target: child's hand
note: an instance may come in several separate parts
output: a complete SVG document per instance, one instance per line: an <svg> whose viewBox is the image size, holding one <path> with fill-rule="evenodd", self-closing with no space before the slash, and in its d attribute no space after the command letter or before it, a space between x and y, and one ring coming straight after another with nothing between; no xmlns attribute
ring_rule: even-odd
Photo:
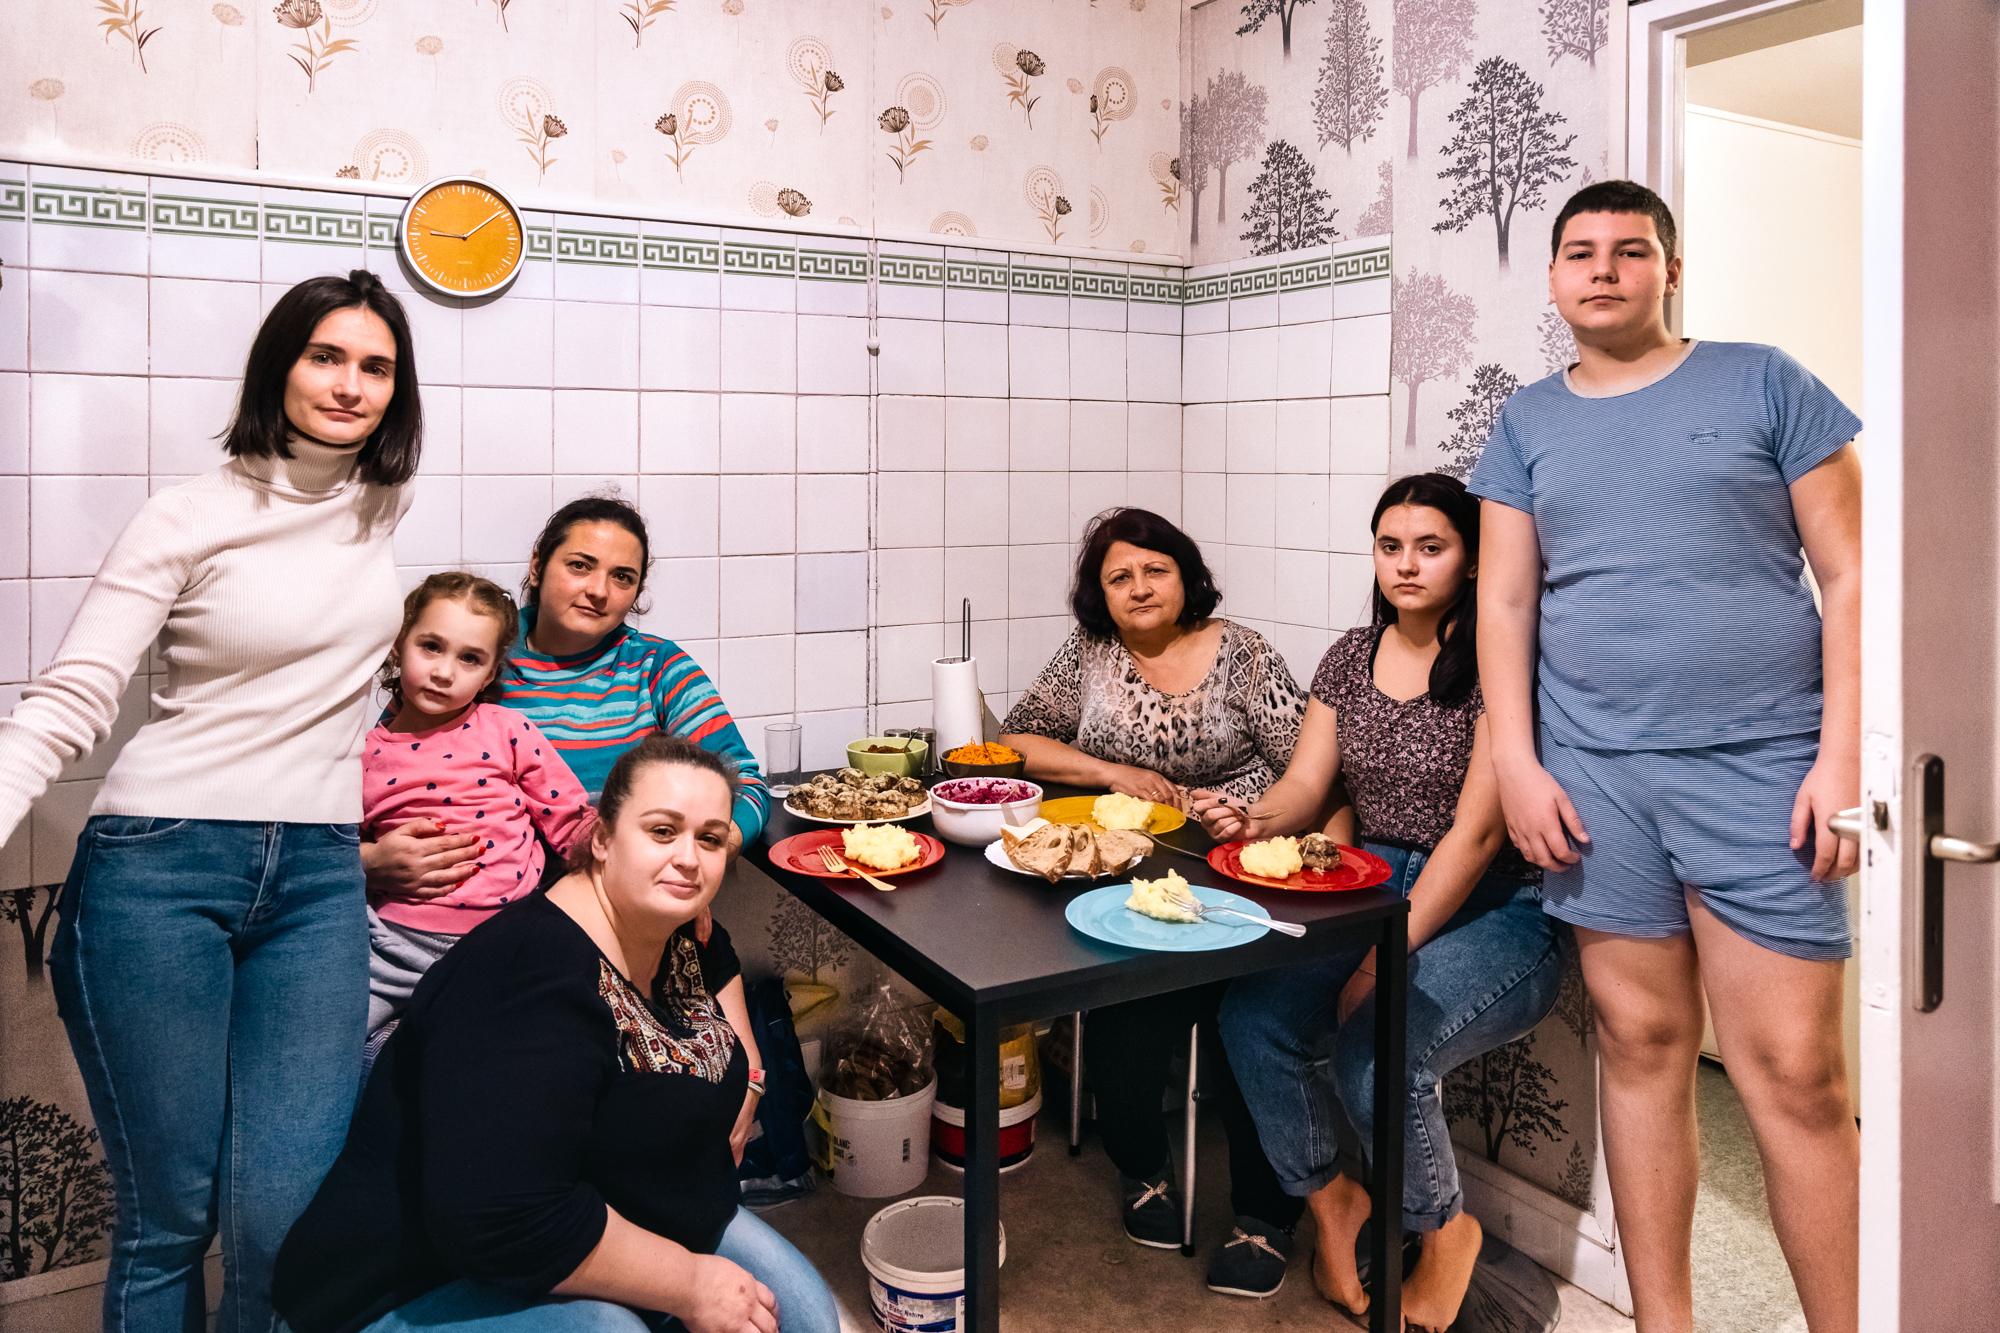
<svg viewBox="0 0 2000 1333"><path fill-rule="evenodd" d="M1538 763L1497 773L1505 823L1511 841L1527 860L1546 871L1560 871L1580 861L1580 854L1570 843L1588 844L1590 839L1581 819L1561 785Z"/></svg>
<svg viewBox="0 0 2000 1333"><path fill-rule="evenodd" d="M418 902L447 894L474 875L481 839L474 834L449 833L437 822L421 818L397 827L362 848L368 891L375 896Z"/></svg>
<svg viewBox="0 0 2000 1333"><path fill-rule="evenodd" d="M1837 836L1828 825L1828 818L1838 811L1859 804L1859 762L1831 760L1823 753L1806 775L1797 794L1791 818L1790 846L1795 852L1804 846L1808 834L1813 838L1814 850L1811 872L1814 878L1824 882L1838 881L1855 873L1859 866L1860 842Z"/></svg>

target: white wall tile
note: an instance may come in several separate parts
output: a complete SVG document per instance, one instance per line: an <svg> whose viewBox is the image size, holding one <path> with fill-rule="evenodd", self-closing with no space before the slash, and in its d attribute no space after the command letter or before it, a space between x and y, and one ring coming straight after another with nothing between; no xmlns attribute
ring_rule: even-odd
<svg viewBox="0 0 2000 1333"><path fill-rule="evenodd" d="M869 623L869 556L863 551L800 555L797 561L796 623L800 632L865 630Z"/></svg>
<svg viewBox="0 0 2000 1333"><path fill-rule="evenodd" d="M869 400L863 397L803 397L798 400L796 417L797 445L797 465L799 472L863 472L870 467Z"/></svg>
<svg viewBox="0 0 2000 1333"><path fill-rule="evenodd" d="M1186 336L1182 341L1182 396L1185 403L1206 403L1227 401L1229 397L1229 365L1230 351L1229 334L1224 332Z"/></svg>
<svg viewBox="0 0 2000 1333"><path fill-rule="evenodd" d="M1229 336L1228 400L1232 402L1276 398L1278 385L1278 330L1274 327L1232 330Z"/></svg>
<svg viewBox="0 0 2000 1333"><path fill-rule="evenodd" d="M1070 452L1069 465L1073 471L1123 471L1127 465L1127 405L1123 402L1074 401L1071 410Z"/></svg>
<svg viewBox="0 0 2000 1333"><path fill-rule="evenodd" d="M1124 401L1126 397L1126 337L1123 333L1073 328L1069 333L1069 392L1074 398Z"/></svg>
<svg viewBox="0 0 2000 1333"><path fill-rule="evenodd" d="M872 635L875 646L875 692L877 701L922 701L922 718L916 725L929 724L932 663L942 654L943 628L939 622L933 622L902 625L882 624ZM879 720L881 725L899 725L885 716Z"/></svg>
<svg viewBox="0 0 2000 1333"><path fill-rule="evenodd" d="M138 477L36 476L30 483L31 514L42 516L44 521L29 523L29 571L36 578L93 575L114 540L148 497L147 481ZM18 479L8 479L0 484L18 486Z"/></svg>
<svg viewBox="0 0 2000 1333"><path fill-rule="evenodd" d="M1331 320L1334 316L1334 304L1333 289L1329 286L1316 286L1307 288L1281 291L1278 296L1278 321L1281 326Z"/></svg>
<svg viewBox="0 0 2000 1333"><path fill-rule="evenodd" d="M883 471L940 470L945 462L945 400L939 397L884 396L877 399L878 427L877 461Z"/></svg>
<svg viewBox="0 0 2000 1333"><path fill-rule="evenodd" d="M1329 549L1330 534L1328 500L1329 490L1328 477L1323 473L1281 473L1276 476L1274 542L1278 547L1324 551Z"/></svg>
<svg viewBox="0 0 2000 1333"><path fill-rule="evenodd" d="M1232 473L1228 476L1225 539L1230 546L1271 546L1275 539L1275 478L1269 474Z"/></svg>
<svg viewBox="0 0 2000 1333"><path fill-rule="evenodd" d="M847 745L870 732L866 708L858 708L819 712L810 712L800 708L798 718L802 726L802 753L804 765L808 770L838 767L846 763L845 750ZM801 283L802 295L817 286L832 286L836 284ZM913 723L889 723L885 725L917 725Z"/></svg>
<svg viewBox="0 0 2000 1333"><path fill-rule="evenodd" d="M1228 600L1226 612L1231 618L1264 621L1272 618L1274 602L1275 553L1269 545L1242 546L1231 544L1226 549L1227 576L1223 584Z"/></svg>
<svg viewBox="0 0 2000 1333"><path fill-rule="evenodd" d="M865 551L868 545L869 519L869 477L865 474L802 474L797 481L798 506L797 511L798 549L802 552Z"/></svg>
<svg viewBox="0 0 2000 1333"><path fill-rule="evenodd" d="M720 480L720 552L725 555L792 553L796 548L795 513L796 479L790 472L765 475L724 475Z"/></svg>
<svg viewBox="0 0 2000 1333"><path fill-rule="evenodd" d="M1127 305L1127 322L1129 331L1168 335L1178 339L1182 332L1182 313L1180 305L1161 302L1132 300Z"/></svg>
<svg viewBox="0 0 2000 1333"><path fill-rule="evenodd" d="M709 393L647 392L640 395L639 433L639 470L644 473L712 473L720 470L720 396Z"/></svg>
<svg viewBox="0 0 2000 1333"><path fill-rule="evenodd" d="M796 572L794 557L787 555L726 557L721 561L720 582L721 633L725 639L749 635L790 634L794 631L794 603ZM728 504L727 488L733 478L725 479L725 512Z"/></svg>
<svg viewBox="0 0 2000 1333"><path fill-rule="evenodd" d="M645 599L652 609L638 620L642 629L679 641L715 638L719 634L720 610L720 560L699 557L656 559L648 579Z"/></svg>
<svg viewBox="0 0 2000 1333"><path fill-rule="evenodd" d="M1009 405L981 398L952 397L946 400L946 466L952 469L991 470L1008 466L1009 432Z"/></svg>
<svg viewBox="0 0 2000 1333"><path fill-rule="evenodd" d="M258 286L254 283L162 278L154 278L150 290L151 372L169 375L240 376L260 318Z"/></svg>
<svg viewBox="0 0 2000 1333"><path fill-rule="evenodd" d="M1226 467L1227 405L1219 403L1188 404L1182 411L1182 467L1191 472L1220 472Z"/></svg>
<svg viewBox="0 0 2000 1333"><path fill-rule="evenodd" d="M1232 297L1229 301L1229 325L1232 331L1273 326L1278 323L1279 315L1278 298L1276 292L1265 292L1250 296Z"/></svg>
<svg viewBox="0 0 2000 1333"><path fill-rule="evenodd" d="M1004 472L981 472L954 470L945 475L945 530L954 549L961 547L1004 546L1009 538L1008 474Z"/></svg>
<svg viewBox="0 0 2000 1333"><path fill-rule="evenodd" d="M0 370L26 370L29 366L27 329L31 294L23 289L26 284L22 278L18 278L12 290L0 289Z"/></svg>
<svg viewBox="0 0 2000 1333"><path fill-rule="evenodd" d="M574 500L586 497L608 497L619 498L636 504L638 496L638 476L630 473L594 473L586 474L557 472L551 476L552 490L551 502L552 510L558 509Z"/></svg>
<svg viewBox="0 0 2000 1333"><path fill-rule="evenodd" d="M1126 371L1128 396L1133 402L1181 403L1181 339L1177 336L1142 333L1126 334Z"/></svg>
<svg viewBox="0 0 2000 1333"><path fill-rule="evenodd" d="M1327 472L1330 465L1330 399L1321 397L1280 400L1276 406L1276 470L1288 472Z"/></svg>
<svg viewBox="0 0 2000 1333"><path fill-rule="evenodd" d="M937 547L944 540L944 474L940 471L921 472L882 472L876 478L877 502L874 532L877 548Z"/></svg>
<svg viewBox="0 0 2000 1333"><path fill-rule="evenodd" d="M1274 552L1274 593L1272 615L1275 620L1298 625L1321 626L1328 599L1327 584L1328 556L1320 551L1279 549Z"/></svg>
<svg viewBox="0 0 2000 1333"><path fill-rule="evenodd" d="M1067 329L1012 325L1008 328L1010 392L1016 397L1065 398L1070 395L1069 333Z"/></svg>
<svg viewBox="0 0 2000 1333"><path fill-rule="evenodd" d="M720 318L718 310L672 306L644 306L640 313L640 385L648 389L718 390L720 386L719 360ZM468 367L471 352L468 340Z"/></svg>
<svg viewBox="0 0 2000 1333"><path fill-rule="evenodd" d="M548 475L532 476L467 476L463 480L461 529L462 559L473 564L503 564L525 560L534 538L552 512L552 480ZM654 554L660 554L660 524L653 525Z"/></svg>
<svg viewBox="0 0 2000 1333"><path fill-rule="evenodd" d="M719 524L720 502L718 477L703 475L642 475L640 482L640 506L648 521L654 557L713 557L719 553Z"/></svg>
<svg viewBox="0 0 2000 1333"><path fill-rule="evenodd" d="M29 583L30 658L29 673L31 677L46 668L53 659L90 584L87 578L63 578L39 577Z"/></svg>
<svg viewBox="0 0 2000 1333"><path fill-rule="evenodd" d="M638 306L572 301L554 302L554 384L565 387L632 389L639 387L639 310Z"/></svg>
<svg viewBox="0 0 2000 1333"><path fill-rule="evenodd" d="M553 399L553 426L555 467L562 472L600 472L631 474L639 472L639 393L625 390L556 390Z"/></svg>
<svg viewBox="0 0 2000 1333"><path fill-rule="evenodd" d="M943 597L947 622L961 612L964 600L970 598L975 619L989 619L1006 616L1010 607L1008 591L1010 574L1008 547L1001 544L984 545L954 544L946 549Z"/></svg>
<svg viewBox="0 0 2000 1333"><path fill-rule="evenodd" d="M0 373L0 475L27 473L29 469L30 378L26 373Z"/></svg>
<svg viewBox="0 0 2000 1333"><path fill-rule="evenodd" d="M1107 509L1126 504L1126 474L1122 471L1112 472L1072 472L1069 486L1068 533L1073 541L1078 540L1090 520Z"/></svg>
<svg viewBox="0 0 2000 1333"><path fill-rule="evenodd" d="M471 385L502 386L549 386L553 384L555 321L555 302L515 298L511 296L466 308L462 321L464 383Z"/></svg>
<svg viewBox="0 0 2000 1333"><path fill-rule="evenodd" d="M832 315L800 315L797 324L797 381L800 394L867 394L872 360L867 344L867 319ZM840 284L804 283L801 290L832 286L846 289Z"/></svg>
<svg viewBox="0 0 2000 1333"><path fill-rule="evenodd" d="M716 308L719 304L720 278L718 254L718 267L706 269L673 269L642 267L640 274L640 299L643 304ZM720 229L687 224L646 221L641 223L642 237L663 236L720 242Z"/></svg>
<svg viewBox="0 0 2000 1333"><path fill-rule="evenodd" d="M552 469L553 392L547 389L467 388L463 395L463 470L469 474L548 474Z"/></svg>
<svg viewBox="0 0 2000 1333"><path fill-rule="evenodd" d="M1226 475L1218 472L1188 472L1183 475L1181 527L1195 540L1205 545L1221 543L1224 536L1226 517Z"/></svg>
<svg viewBox="0 0 2000 1333"><path fill-rule="evenodd" d="M1375 583L1372 560L1365 556L1336 553L1329 555L1329 598L1328 627L1335 637L1345 629L1369 622Z"/></svg>
<svg viewBox="0 0 2000 1333"><path fill-rule="evenodd" d="M1009 348L1007 327L1000 324L949 321L944 326L946 391L953 395L994 398L1006 396L1009 390Z"/></svg>
<svg viewBox="0 0 2000 1333"><path fill-rule="evenodd" d="M1071 540L1073 535L1068 529L1068 475L1064 472L1035 472L1017 471L1010 474L1008 481L1008 522L1009 539L1012 544L1058 542Z"/></svg>
<svg viewBox="0 0 2000 1333"><path fill-rule="evenodd" d="M32 377L32 425L29 438L30 470L38 474L107 474L144 475L148 470L146 427L149 397L146 380L138 377L39 374ZM217 465L222 459L210 452L200 470Z"/></svg>
<svg viewBox="0 0 2000 1333"><path fill-rule="evenodd" d="M104 272L143 274L148 268L149 240L147 223L149 179L142 175L64 167L37 163L30 168L31 190L46 186L78 186L91 190L120 192L120 205L136 205L137 225L116 227L78 226L52 218L37 218L30 209L29 243L33 261L40 269L70 268Z"/></svg>
<svg viewBox="0 0 2000 1333"><path fill-rule="evenodd" d="M29 542L30 537L29 508L30 479L22 476L0 477L0 579L24 579L30 574Z"/></svg>
<svg viewBox="0 0 2000 1333"><path fill-rule="evenodd" d="M1212 300L1182 307L1183 334L1188 335L1205 335L1228 330L1229 324L1228 304L1226 300ZM1195 274L1190 270L1189 277Z"/></svg>
<svg viewBox="0 0 2000 1333"><path fill-rule="evenodd" d="M882 394L942 394L945 390L943 325L941 321L881 318L878 322L878 343L877 388Z"/></svg>
<svg viewBox="0 0 2000 1333"><path fill-rule="evenodd" d="M0 625L6 628L0 634L0 682L25 682L29 677L29 583L24 579L0 580Z"/></svg>
<svg viewBox="0 0 2000 1333"><path fill-rule="evenodd" d="M394 533L393 547L397 564L404 566L454 566L460 562L462 481L458 476L419 476L409 483L413 497L411 507Z"/></svg>
<svg viewBox="0 0 2000 1333"><path fill-rule="evenodd" d="M720 313L721 340L721 383L724 391L791 393L797 389L796 351L797 347L796 316L790 314L725 308Z"/></svg>
<svg viewBox="0 0 2000 1333"><path fill-rule="evenodd" d="M720 645L719 687L732 713L748 716L763 714L788 716L793 710L795 675L793 637L787 634L766 637L724 638Z"/></svg>
<svg viewBox="0 0 2000 1333"><path fill-rule="evenodd" d="M1133 402L1128 408L1128 467L1134 470L1162 471L1179 469L1182 463L1181 438L1183 409L1176 404Z"/></svg>
<svg viewBox="0 0 2000 1333"><path fill-rule="evenodd" d="M421 389L424 424L420 469L429 474L456 474L462 471L462 390L456 387L426 385ZM234 401L232 395L219 420L225 424ZM157 434L159 419L156 411L154 421ZM155 474L161 470L155 465Z"/></svg>
<svg viewBox="0 0 2000 1333"><path fill-rule="evenodd" d="M1282 326L1278 331L1278 397L1290 399L1324 397L1329 393L1331 369L1332 324L1326 321Z"/></svg>
<svg viewBox="0 0 2000 1333"><path fill-rule="evenodd" d="M1269 638L1285 662L1296 683L1303 689L1309 690L1320 660L1331 643L1331 635L1316 624L1312 628L1281 622L1274 625Z"/></svg>
<svg viewBox="0 0 2000 1333"><path fill-rule="evenodd" d="M1331 405L1331 471L1346 472L1380 475L1389 471L1389 398L1385 395L1335 399ZM1413 470L1410 466L1399 465L1395 471Z"/></svg>
<svg viewBox="0 0 2000 1333"><path fill-rule="evenodd" d="M877 591L874 622L879 625L904 625L936 621L941 617L943 596L943 550L933 546L924 548L879 550L876 559Z"/></svg>
<svg viewBox="0 0 2000 1333"><path fill-rule="evenodd" d="M1059 399L1014 398L1008 405L1009 429L1009 465L1014 471L1033 470L1059 471L1067 468L1069 456L1070 403Z"/></svg>
<svg viewBox="0 0 2000 1333"><path fill-rule="evenodd" d="M463 303L433 295L410 293L400 296L411 330L411 336L420 384L456 385L463 380Z"/></svg>
<svg viewBox="0 0 2000 1333"><path fill-rule="evenodd" d="M1149 510L1177 524L1180 522L1182 507L1182 480L1179 470L1132 471L1127 474L1127 502L1134 507Z"/></svg>
<svg viewBox="0 0 2000 1333"><path fill-rule="evenodd" d="M35 331L30 358L34 370L144 375L148 368L148 282L143 277L89 273L34 270L27 274L28 314ZM0 368L18 368L19 362L0 356ZM0 299L0 310L16 303Z"/></svg>
<svg viewBox="0 0 2000 1333"><path fill-rule="evenodd" d="M1276 448L1276 404L1270 401L1230 403L1227 420L1227 465L1230 472L1270 472L1275 470Z"/></svg>
<svg viewBox="0 0 2000 1333"><path fill-rule="evenodd" d="M1370 523L1374 508L1387 484L1386 475L1342 475L1330 478L1327 531L1324 550L1369 556L1374 546Z"/></svg>
<svg viewBox="0 0 2000 1333"><path fill-rule="evenodd" d="M797 675L795 706L800 711L836 710L850 707L867 698L868 641L865 632L842 633L802 634L797 638L795 664Z"/></svg>
<svg viewBox="0 0 2000 1333"><path fill-rule="evenodd" d="M1068 542L1025 544L1017 542L1009 550L1009 614L1014 618L1062 615L1066 611L1071 562L1075 553Z"/></svg>
<svg viewBox="0 0 2000 1333"><path fill-rule="evenodd" d="M1385 394L1389 391L1390 315L1383 314L1335 321L1332 351L1332 390L1335 395Z"/></svg>
<svg viewBox="0 0 2000 1333"><path fill-rule="evenodd" d="M1074 627L1074 621L1065 613L1040 617L1016 618L1010 623L1007 687L1017 695L1027 688L1053 656L1065 637Z"/></svg>
<svg viewBox="0 0 2000 1333"><path fill-rule="evenodd" d="M1385 277L1338 284L1333 290L1334 318L1346 318L1373 315L1385 315L1391 313L1391 280Z"/></svg>
<svg viewBox="0 0 2000 1333"><path fill-rule="evenodd" d="M797 399L787 394L731 394L722 395L720 406L721 471L726 472L791 472L796 466Z"/></svg>

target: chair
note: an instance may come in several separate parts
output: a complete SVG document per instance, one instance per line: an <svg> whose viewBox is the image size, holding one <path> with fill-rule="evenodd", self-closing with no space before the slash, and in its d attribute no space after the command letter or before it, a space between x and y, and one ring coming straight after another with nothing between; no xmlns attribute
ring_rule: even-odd
<svg viewBox="0 0 2000 1333"><path fill-rule="evenodd" d="M1190 1257L1194 1256L1194 1221L1196 1170L1195 1163L1198 1090L1200 1025L1191 1025L1187 1058L1188 1070L1184 1110L1182 1187L1183 1197L1183 1235L1181 1254ZM1072 1157L1080 1155L1083 1100L1083 1037L1085 1014L1079 1011L1072 1014L1073 1030L1070 1097L1069 1152Z"/></svg>

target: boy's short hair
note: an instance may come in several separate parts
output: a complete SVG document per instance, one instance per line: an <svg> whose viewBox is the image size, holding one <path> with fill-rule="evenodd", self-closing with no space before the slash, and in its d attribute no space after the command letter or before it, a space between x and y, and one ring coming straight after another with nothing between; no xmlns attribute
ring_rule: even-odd
<svg viewBox="0 0 2000 1333"><path fill-rule="evenodd" d="M1565 203L1555 219L1551 235L1551 258L1558 257L1566 223L1575 215L1593 213L1640 213L1651 218L1667 260L1672 261L1677 255L1677 227L1671 210L1657 193L1642 184L1627 180L1611 180L1591 184L1577 191Z"/></svg>

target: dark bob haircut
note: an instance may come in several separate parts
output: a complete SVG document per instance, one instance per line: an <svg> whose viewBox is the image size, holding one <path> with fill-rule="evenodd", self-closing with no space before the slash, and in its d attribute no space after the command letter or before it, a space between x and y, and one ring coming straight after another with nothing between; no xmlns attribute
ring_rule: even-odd
<svg viewBox="0 0 2000 1333"><path fill-rule="evenodd" d="M1084 633L1106 640L1117 634L1099 578L1106 555L1113 543L1123 542L1165 555L1177 565L1184 588L1184 605L1177 623L1183 628L1191 628L1212 615L1222 596L1195 542L1176 526L1155 512L1124 506L1104 511L1091 520L1084 532L1071 588L1071 609Z"/></svg>
<svg viewBox="0 0 2000 1333"><path fill-rule="evenodd" d="M330 275L309 279L294 286L277 301L257 332L248 356L238 405L224 438L224 451L232 457L261 456L293 457L285 440L292 429L283 405L289 376L321 321L334 311L362 307L381 318L392 334L396 350L393 393L379 426L360 451L355 472L362 481L384 486L400 486L416 473L421 448L422 417L412 336L403 307L372 272L356 268L344 278Z"/></svg>
<svg viewBox="0 0 2000 1333"><path fill-rule="evenodd" d="M1551 259L1559 255L1565 226L1570 219L1581 214L1608 213L1629 213L1644 214L1652 220L1666 260L1671 261L1677 256L1677 226L1671 210L1658 194L1644 185L1627 180L1610 180L1591 184L1580 189L1567 200L1556 217L1551 232Z"/></svg>
<svg viewBox="0 0 2000 1333"><path fill-rule="evenodd" d="M632 504L615 494L594 494L580 497L565 504L550 516L534 542L528 568L521 585L521 604L531 609L538 608L540 580L547 564L577 524L599 522L613 524L630 533L640 545L639 583L635 593L634 612L643 614L645 609L636 600L644 591L650 560L650 546L647 528L642 516Z"/></svg>
<svg viewBox="0 0 2000 1333"><path fill-rule="evenodd" d="M1477 564L1480 540L1480 504L1460 479L1436 472L1405 476L1390 483L1379 498L1370 521L1371 537L1379 528L1382 517L1390 508L1403 505L1432 508L1442 513L1458 533L1465 546L1467 575L1438 623L1440 649L1432 664L1427 687L1434 702L1453 707L1467 698L1477 681L1476 640L1476 588L1472 572ZM1385 595L1378 581L1372 590L1372 624L1378 628L1397 621L1398 611Z"/></svg>

